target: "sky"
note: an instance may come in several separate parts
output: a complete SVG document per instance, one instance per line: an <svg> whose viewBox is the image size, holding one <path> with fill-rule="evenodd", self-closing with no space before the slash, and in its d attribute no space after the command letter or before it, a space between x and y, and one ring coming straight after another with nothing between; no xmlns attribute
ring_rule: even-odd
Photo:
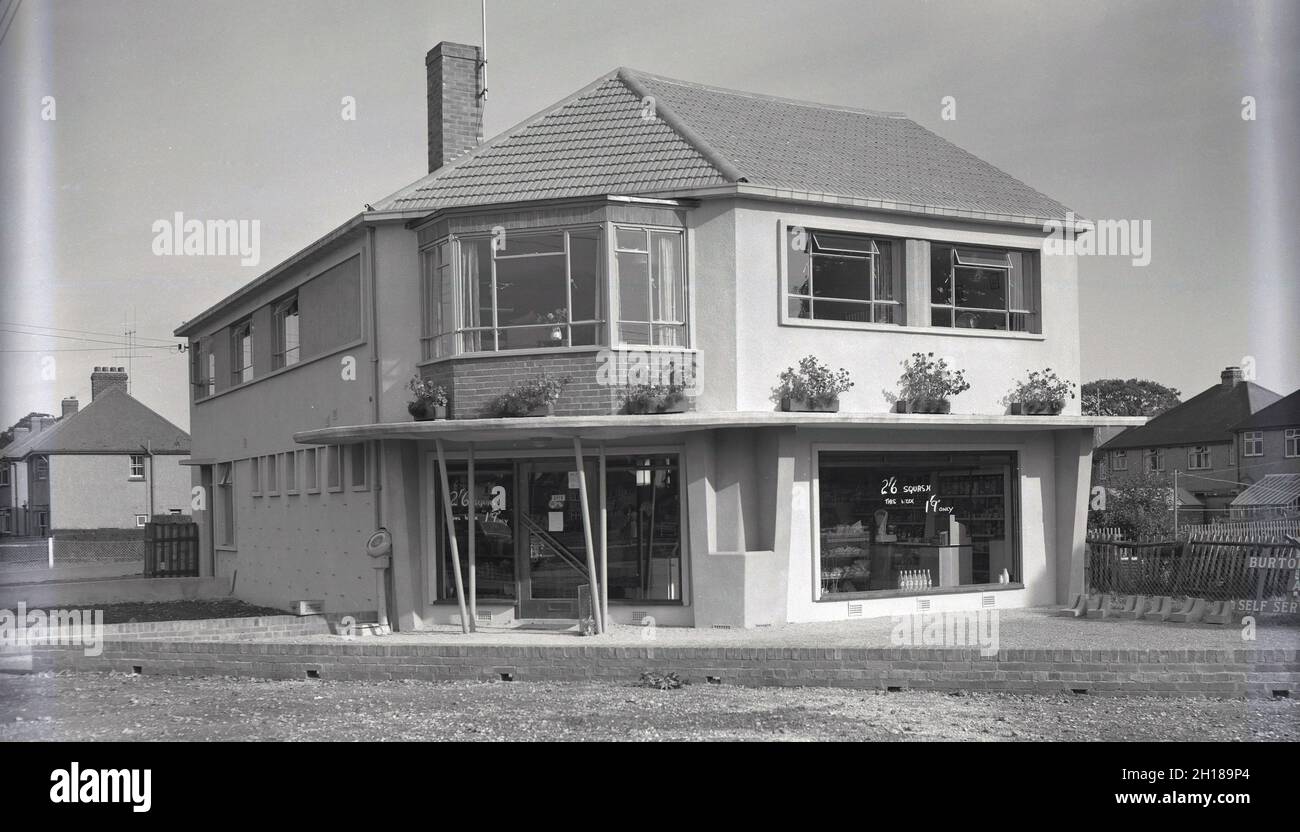
<svg viewBox="0 0 1300 832"><path fill-rule="evenodd" d="M718 86L869 109L899 111L1089 218L1149 223L1150 262L1140 266L1124 255L1079 258L1082 378L1145 377L1179 388L1186 398L1215 383L1223 366L1246 363L1260 383L1283 394L1300 387L1297 218L1300 201L1300 2L1065 2L663 1L488 0L488 95L485 134L494 136L620 65ZM0 287L0 428L33 410L57 413L63 396L90 397L89 374L95 365L131 365L133 395L188 429L187 358L175 350L174 328L384 196L426 173L425 52L440 40L480 43L480 0L170 0L0 0ZM187 218L259 221L260 260L247 265L237 256L156 255L154 223L179 212ZM125 328L137 332L132 358L121 344ZM345 96L355 101L355 120L342 117Z"/></svg>

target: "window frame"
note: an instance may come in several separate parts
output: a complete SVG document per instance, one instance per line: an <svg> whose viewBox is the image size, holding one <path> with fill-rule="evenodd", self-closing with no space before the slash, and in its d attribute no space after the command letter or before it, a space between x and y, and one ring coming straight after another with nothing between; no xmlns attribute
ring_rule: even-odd
<svg viewBox="0 0 1300 832"><path fill-rule="evenodd" d="M578 224L506 229L504 238L560 235L563 249L557 252L514 254L501 254L491 231L478 231L444 236L423 247L420 254L421 336L421 361L433 361L459 357L558 351L592 350L607 346L611 313L610 278L608 263L609 243L605 223L587 222ZM498 290L497 262L551 257L563 258L565 269L565 316L563 321L528 324L501 324ZM465 318L465 277L461 273L462 245L477 245L486 241L488 245L491 321L473 326L460 326ZM574 319L572 236L580 232L593 232L597 245L595 263L598 294L595 318ZM563 327L563 340L557 345L501 349L501 330L540 328L552 326ZM451 308L453 320L449 326L442 318L440 279L452 280ZM595 343L574 345L573 340L574 327L592 326L597 333ZM464 349L465 345L473 342L476 333L480 349ZM490 339L491 349L483 346Z"/></svg>
<svg viewBox="0 0 1300 832"><path fill-rule="evenodd" d="M1188 470L1213 470L1212 450L1210 445L1197 445L1188 447ZM1202 465L1195 464L1203 457L1206 464Z"/></svg>
<svg viewBox="0 0 1300 832"><path fill-rule="evenodd" d="M237 529L235 513L235 460L223 463L218 463L214 477L215 493L214 506L218 512L217 521L214 525L214 537L218 538L215 548L232 549L236 548Z"/></svg>
<svg viewBox="0 0 1300 832"><path fill-rule="evenodd" d="M616 348L639 349L666 349L683 350L692 348L691 281L688 271L690 261L686 229L643 223L609 222L605 233L606 241L608 278L606 282L608 298L608 339ZM650 278L654 271L653 234L675 234L679 241L679 259L681 320L671 320L654 317L654 297ZM620 254L647 254L647 308L651 310L648 320L640 321L624 318L622 314L623 305L621 279L618 269L618 256ZM623 324L644 324L650 328L651 343L645 344L626 341L622 336ZM639 231L644 235L646 250L625 248L618 244L619 231ZM674 328L681 333L682 344L657 344L657 333L663 328Z"/></svg>
<svg viewBox="0 0 1300 832"><path fill-rule="evenodd" d="M49 461L47 456L41 455L33 458L32 472L33 481L41 482L49 480Z"/></svg>
<svg viewBox="0 0 1300 832"><path fill-rule="evenodd" d="M138 528L142 528L146 526L148 522L148 514L138 514L134 514L135 526Z"/></svg>
<svg viewBox="0 0 1300 832"><path fill-rule="evenodd" d="M310 447L303 450L303 489L306 494L321 494L320 469L320 455L318 447ZM310 471L310 477L307 476Z"/></svg>
<svg viewBox="0 0 1300 832"><path fill-rule="evenodd" d="M1022 297L1030 294L1027 283L1031 268L1037 269L1037 265L1029 266L1026 261L1034 253L1018 248L931 241L930 284L927 288L930 327L937 329L980 329L986 331L1034 334L1031 328L1017 329L1012 327L1013 315L1023 315L1027 322L1038 316L1041 322L1041 310L1012 307L1011 276L1014 270L1011 256L1012 252L1021 254ZM1003 272L1005 303L1001 309L958 306L957 290L958 269L993 271ZM933 269L933 247L937 245L951 250L950 261L947 277L949 303L935 303L933 297L936 276ZM959 313L982 314L1004 314L1004 328L971 327L957 327ZM995 252L1005 257L1005 265L992 262L979 263L972 261L982 254L990 255ZM934 316L937 310L948 311L949 324L934 324ZM962 252L967 253L969 262L962 263Z"/></svg>
<svg viewBox="0 0 1300 832"><path fill-rule="evenodd" d="M130 454L128 457L129 468L128 481L141 481L145 479L145 465L144 463L145 455L141 454ZM135 473L138 466L139 474ZM137 460L140 460L137 467Z"/></svg>
<svg viewBox="0 0 1300 832"><path fill-rule="evenodd" d="M1116 449L1109 452L1108 465L1111 471L1119 472L1128 470L1127 449Z"/></svg>
<svg viewBox="0 0 1300 832"><path fill-rule="evenodd" d="M272 325L273 335L272 370L278 370L297 365L302 362L301 347L301 327L302 321L297 290L272 304ZM287 344L287 332L284 324L289 315L289 309L292 309L292 317L297 318L297 344L290 349Z"/></svg>
<svg viewBox="0 0 1300 832"><path fill-rule="evenodd" d="M295 496L301 493L298 474L300 470L299 461L303 450L294 450L285 453L283 477L284 490L285 496Z"/></svg>
<svg viewBox="0 0 1300 832"><path fill-rule="evenodd" d="M336 444L325 446L327 463L325 490L329 493L338 493L344 491L346 483L344 464L345 455L342 450L343 446ZM333 480L337 475L337 483Z"/></svg>
<svg viewBox="0 0 1300 832"><path fill-rule="evenodd" d="M281 496L280 483L280 470L279 460L281 455L276 453L263 456L263 463L265 479L264 495L271 497L277 497Z"/></svg>
<svg viewBox="0 0 1300 832"><path fill-rule="evenodd" d="M784 283L784 313L790 321L844 324L854 328L863 325L895 327L907 325L907 288L905 258L906 240L883 235L818 227L786 226L782 254L786 264ZM865 299L819 296L813 283L817 257L862 260L868 264L867 286L869 298ZM815 316L816 306L818 302L859 305L868 308L870 319L866 321L853 321L831 318L819 318ZM881 249L881 242L888 245L891 279L902 284L902 297L891 300L880 300L877 296L881 258L886 256ZM870 245L870 251L866 253L845 249L834 249L820 245L815 237L819 234L860 238ZM798 293L792 284L794 276L789 266L792 251L796 251L808 259L808 294ZM795 300L808 303L810 316L806 318L790 314L789 303ZM877 307L890 306L896 311L896 321L877 320ZM792 238L797 228L806 236L803 249L793 248ZM895 265L903 271L900 275L893 275Z"/></svg>
<svg viewBox="0 0 1300 832"><path fill-rule="evenodd" d="M348 480L349 491L362 492L370 490L370 468L371 455L370 442L360 442L349 445L348 458L349 475ZM360 452L360 468L361 482L357 483L358 467L358 448Z"/></svg>
<svg viewBox="0 0 1300 832"><path fill-rule="evenodd" d="M262 484L262 456L254 456L249 458L250 468L250 489L249 494L253 497L263 497Z"/></svg>
<svg viewBox="0 0 1300 832"><path fill-rule="evenodd" d="M1249 458L1262 457L1264 454L1264 431L1260 430L1247 430L1242 432L1242 458Z"/></svg>
<svg viewBox="0 0 1300 832"><path fill-rule="evenodd" d="M1300 428L1284 428L1284 458L1295 458L1300 457Z"/></svg>
<svg viewBox="0 0 1300 832"><path fill-rule="evenodd" d="M231 382L233 386L249 383L257 379L255 374L256 352L254 340L254 329L252 317L248 317L233 325L230 330ZM248 365L243 364L244 357L242 343L245 336L248 340Z"/></svg>
<svg viewBox="0 0 1300 832"><path fill-rule="evenodd" d="M1165 467L1164 448L1149 448L1143 453L1144 472L1149 473L1161 473L1165 471ZM1150 464L1150 461L1154 461L1154 465Z"/></svg>

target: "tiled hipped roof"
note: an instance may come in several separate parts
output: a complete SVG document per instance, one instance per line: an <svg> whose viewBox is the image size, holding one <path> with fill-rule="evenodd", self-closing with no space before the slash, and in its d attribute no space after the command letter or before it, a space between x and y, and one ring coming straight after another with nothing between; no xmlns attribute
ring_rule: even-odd
<svg viewBox="0 0 1300 832"><path fill-rule="evenodd" d="M983 213L1034 219L1065 219L1067 208L902 116L802 102L714 88L621 69L521 125L374 205L376 211L428 211L457 206L607 194L655 195L671 191L741 182L786 190L873 200L901 209ZM649 96L656 117L645 118Z"/></svg>
<svg viewBox="0 0 1300 832"><path fill-rule="evenodd" d="M1243 381L1232 387L1216 385L1175 407L1157 416L1144 425L1127 430L1102 445L1100 450L1116 450L1138 448L1152 448L1233 442L1233 426L1251 414L1280 399L1278 394L1253 382Z"/></svg>

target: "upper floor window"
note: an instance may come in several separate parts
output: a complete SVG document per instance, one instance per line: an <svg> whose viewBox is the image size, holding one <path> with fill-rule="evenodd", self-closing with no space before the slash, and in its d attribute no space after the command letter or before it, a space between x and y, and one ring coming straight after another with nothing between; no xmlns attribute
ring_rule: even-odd
<svg viewBox="0 0 1300 832"><path fill-rule="evenodd" d="M1244 457L1257 457L1263 455L1263 431L1244 431L1242 439L1242 453Z"/></svg>
<svg viewBox="0 0 1300 832"><path fill-rule="evenodd" d="M233 327L231 334L231 369L232 384L238 384L250 381L254 378L254 367L252 323L249 319Z"/></svg>
<svg viewBox="0 0 1300 832"><path fill-rule="evenodd" d="M1289 458L1300 457L1300 428L1287 428L1284 433L1285 445L1285 456Z"/></svg>
<svg viewBox="0 0 1300 832"><path fill-rule="evenodd" d="M33 475L35 480L40 481L48 480L48 458L43 456L39 456L34 458L33 467Z"/></svg>
<svg viewBox="0 0 1300 832"><path fill-rule="evenodd" d="M462 353L596 345L602 341L604 300L600 229L587 228L539 232L505 231L492 236L462 238L438 243L424 258L424 359Z"/></svg>
<svg viewBox="0 0 1300 832"><path fill-rule="evenodd" d="M1109 464L1112 471L1127 471L1127 452L1124 450L1115 450L1110 452Z"/></svg>
<svg viewBox="0 0 1300 832"><path fill-rule="evenodd" d="M896 258L894 241L847 233L791 228L787 242L787 301L789 318L869 323L906 324L902 263Z"/></svg>
<svg viewBox="0 0 1300 832"><path fill-rule="evenodd" d="M618 308L618 338L621 344L636 345L686 346L686 285L683 255L682 234L677 231L616 226L615 274Z"/></svg>
<svg viewBox="0 0 1300 832"><path fill-rule="evenodd" d="M144 479L144 455L130 455L129 462L129 477L132 479Z"/></svg>
<svg viewBox="0 0 1300 832"><path fill-rule="evenodd" d="M1211 453L1209 446L1201 445L1203 446L1192 446L1188 451L1188 468L1191 470L1207 470L1212 468Z"/></svg>
<svg viewBox="0 0 1300 832"><path fill-rule="evenodd" d="M10 476L9 465L8 463L0 462L0 486L6 486L10 484Z"/></svg>
<svg viewBox="0 0 1300 832"><path fill-rule="evenodd" d="M1165 471L1164 458L1164 451L1162 448L1148 449L1144 454L1146 471L1150 473L1156 473Z"/></svg>
<svg viewBox="0 0 1300 832"><path fill-rule="evenodd" d="M210 341L206 339L192 341L190 346L191 358L191 380L194 390L194 396L196 401L212 396L215 392L215 376L216 372L215 357L212 351Z"/></svg>
<svg viewBox="0 0 1300 832"><path fill-rule="evenodd" d="M281 302L275 306L273 315L274 333L273 368L277 369L296 364L300 359L300 321L298 300L296 295Z"/></svg>
<svg viewBox="0 0 1300 832"><path fill-rule="evenodd" d="M1035 333L1041 331L1033 276L1034 260L1028 253L1012 250L979 248L934 244L931 248L931 326L998 330Z"/></svg>

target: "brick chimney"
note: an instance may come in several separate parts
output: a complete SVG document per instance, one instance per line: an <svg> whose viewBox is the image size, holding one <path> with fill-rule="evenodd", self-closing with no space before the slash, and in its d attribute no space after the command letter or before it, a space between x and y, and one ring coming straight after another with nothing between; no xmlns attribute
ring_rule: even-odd
<svg viewBox="0 0 1300 832"><path fill-rule="evenodd" d="M1243 381L1243 373L1241 368L1237 366L1229 366L1224 369L1221 374L1221 382L1222 386L1229 389L1233 388Z"/></svg>
<svg viewBox="0 0 1300 832"><path fill-rule="evenodd" d="M61 416L65 418L79 411L79 402L76 397L71 396L63 399L61 403L62 407Z"/></svg>
<svg viewBox="0 0 1300 832"><path fill-rule="evenodd" d="M430 173L482 141L483 99L480 95L481 51L479 47L440 41L426 56L428 117L428 159Z"/></svg>
<svg viewBox="0 0 1300 832"><path fill-rule="evenodd" d="M127 383L128 377L123 367L97 366L91 374L92 393L92 401L110 389L120 389L123 393L127 392Z"/></svg>

